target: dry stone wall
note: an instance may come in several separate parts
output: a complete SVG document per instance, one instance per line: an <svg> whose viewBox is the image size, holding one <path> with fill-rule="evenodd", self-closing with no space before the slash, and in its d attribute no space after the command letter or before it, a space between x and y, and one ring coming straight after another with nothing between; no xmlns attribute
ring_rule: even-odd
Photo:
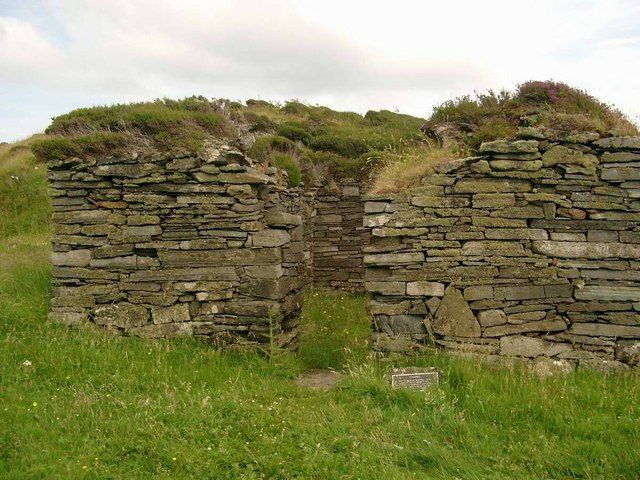
<svg viewBox="0 0 640 480"><path fill-rule="evenodd" d="M621 366L638 363L640 351L640 143L640 138L598 138L595 134L563 138L543 138L482 144L479 156L440 166L436 172L410 193L389 198L369 197L365 207L365 224L371 231L371 243L365 247L365 286L370 295L368 306L374 320L378 349L402 350L430 342L445 348L488 354L527 357L551 357L560 362Z"/></svg>
<svg viewBox="0 0 640 480"><path fill-rule="evenodd" d="M316 192L315 202L316 212L311 242L313 255L313 281L316 286L342 289L357 292L363 292L363 280L362 247L368 243L368 229L363 228L364 206L360 184L356 180L345 178L323 187Z"/></svg>
<svg viewBox="0 0 640 480"><path fill-rule="evenodd" d="M640 138L568 137L484 143L478 156L442 165L417 188L393 197L363 197L360 183L346 178L317 189L288 188L283 171L257 164L229 145L211 144L196 154L168 155L140 153L126 157L78 158L50 161L48 170L54 222L51 319L68 324L94 324L120 333L150 337L195 335L226 343L295 345L303 289L309 284L369 292L377 349L403 350L433 343L441 347L493 355L552 358L560 362L613 365L638 364L640 350Z"/></svg>
<svg viewBox="0 0 640 480"><path fill-rule="evenodd" d="M310 277L311 256L304 232L306 218L311 210L307 203L309 199L301 190L285 188L280 171L256 165L240 152L224 145L210 145L195 156L134 155L127 158L71 159L49 162L48 167L54 226L51 319L70 324L92 323L121 333L150 337L185 335L205 336L221 342L263 343L276 340L281 346L295 343L297 318L303 288Z"/></svg>

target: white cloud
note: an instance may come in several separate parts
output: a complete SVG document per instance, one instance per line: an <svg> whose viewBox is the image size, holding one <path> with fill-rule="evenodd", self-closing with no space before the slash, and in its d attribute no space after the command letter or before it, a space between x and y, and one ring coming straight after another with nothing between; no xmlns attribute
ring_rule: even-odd
<svg viewBox="0 0 640 480"><path fill-rule="evenodd" d="M0 84L4 100L25 96L50 108L45 115L42 108L24 108L21 115L15 105L0 106L0 138L11 138L44 128L52 115L85 104L199 94L243 99L254 97L281 100L294 97L360 111L390 107L427 117L434 102L471 91L514 86L525 80L553 78L583 87L635 116L640 114L640 80L635 67L640 49L640 5L634 0L539 0L534 3L502 0L433 2L415 1L375 1L195 0L112 0L106 3L87 0L42 0L48 22L56 22L55 28L46 28L41 17L3 15L0 7Z"/></svg>

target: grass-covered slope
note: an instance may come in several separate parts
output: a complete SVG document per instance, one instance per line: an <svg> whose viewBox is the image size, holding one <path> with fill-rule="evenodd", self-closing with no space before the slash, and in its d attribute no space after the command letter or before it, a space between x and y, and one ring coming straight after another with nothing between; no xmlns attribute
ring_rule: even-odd
<svg viewBox="0 0 640 480"><path fill-rule="evenodd" d="M349 478L372 479L538 479L542 478L629 479L640 475L640 376L638 371L607 377L593 371L580 371L565 377L538 380L523 369L498 369L473 361L438 355L377 361L368 357L368 322L362 298L311 291L305 303L300 353L276 352L269 358L257 353L220 352L195 339L156 341L112 336L102 331L75 329L45 322L49 299L49 218L42 167L29 154L0 154L0 408L0 479L82 478L343 479ZM382 377L388 367L408 364L438 366L442 372L440 388L428 393L391 390ZM299 372L316 367L343 369L345 377L332 391L312 391L296 385L294 378Z"/></svg>

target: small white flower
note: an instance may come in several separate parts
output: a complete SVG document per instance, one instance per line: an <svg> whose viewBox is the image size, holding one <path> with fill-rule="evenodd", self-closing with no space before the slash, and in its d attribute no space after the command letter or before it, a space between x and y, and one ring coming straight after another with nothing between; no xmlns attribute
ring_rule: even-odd
<svg viewBox="0 0 640 480"><path fill-rule="evenodd" d="M30 360L26 359L25 359L22 364L23 366L27 367L32 366L32 362Z"/></svg>

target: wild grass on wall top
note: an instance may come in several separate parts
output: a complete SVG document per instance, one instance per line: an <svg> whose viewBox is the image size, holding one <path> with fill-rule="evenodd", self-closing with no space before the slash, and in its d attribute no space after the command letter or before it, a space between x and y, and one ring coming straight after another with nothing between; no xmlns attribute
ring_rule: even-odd
<svg viewBox="0 0 640 480"><path fill-rule="evenodd" d="M143 148L160 151L188 150L197 151L208 137L222 138L231 143L242 143L239 137L249 134L256 138L256 144L248 151L255 159L281 167L285 164L291 184L299 184L298 176L308 181L317 180L318 172L323 171L333 175L345 175L361 177L383 150L392 148L397 150L425 141L420 129L425 119L385 111L369 112L364 116L350 112L338 112L325 107L308 105L295 101L277 104L259 100L249 100L244 104L221 99L212 101L202 97L192 97L181 100L169 100L79 109L55 118L46 132L50 137L34 143L33 150L40 159L51 161L77 156L120 155L130 150Z"/></svg>
<svg viewBox="0 0 640 480"><path fill-rule="evenodd" d="M586 92L569 86L563 83L550 81L530 81L519 85L515 92L503 91L496 93L490 90L486 93L476 93L474 97L467 95L449 100L434 108L434 112L423 128L427 135L436 136L447 130L446 134L474 150L478 148L482 142L503 138L514 138L522 127L529 127L552 131L564 135L580 132L595 132L602 136L631 136L638 135L638 129L624 114L611 105L607 105Z"/></svg>
<svg viewBox="0 0 640 480"><path fill-rule="evenodd" d="M38 158L51 161L77 156L121 155L131 150L145 149L159 151L197 151L208 137L218 138L248 149L249 156L287 171L290 185L322 183L330 178L347 176L369 181L374 193L389 193L401 191L420 182L437 164L472 154L483 142L504 138L513 138L527 131L531 135L565 135L592 131L601 136L638 135L638 129L624 114L583 91L552 81L531 81L518 86L515 92L500 91L459 97L436 106L429 120L385 110L368 112L364 115L291 101L280 104L259 100L248 100L245 104L222 99L214 100L198 97L78 109L56 118L46 132L50 137L34 142L33 149ZM242 140L251 137L249 144Z"/></svg>

